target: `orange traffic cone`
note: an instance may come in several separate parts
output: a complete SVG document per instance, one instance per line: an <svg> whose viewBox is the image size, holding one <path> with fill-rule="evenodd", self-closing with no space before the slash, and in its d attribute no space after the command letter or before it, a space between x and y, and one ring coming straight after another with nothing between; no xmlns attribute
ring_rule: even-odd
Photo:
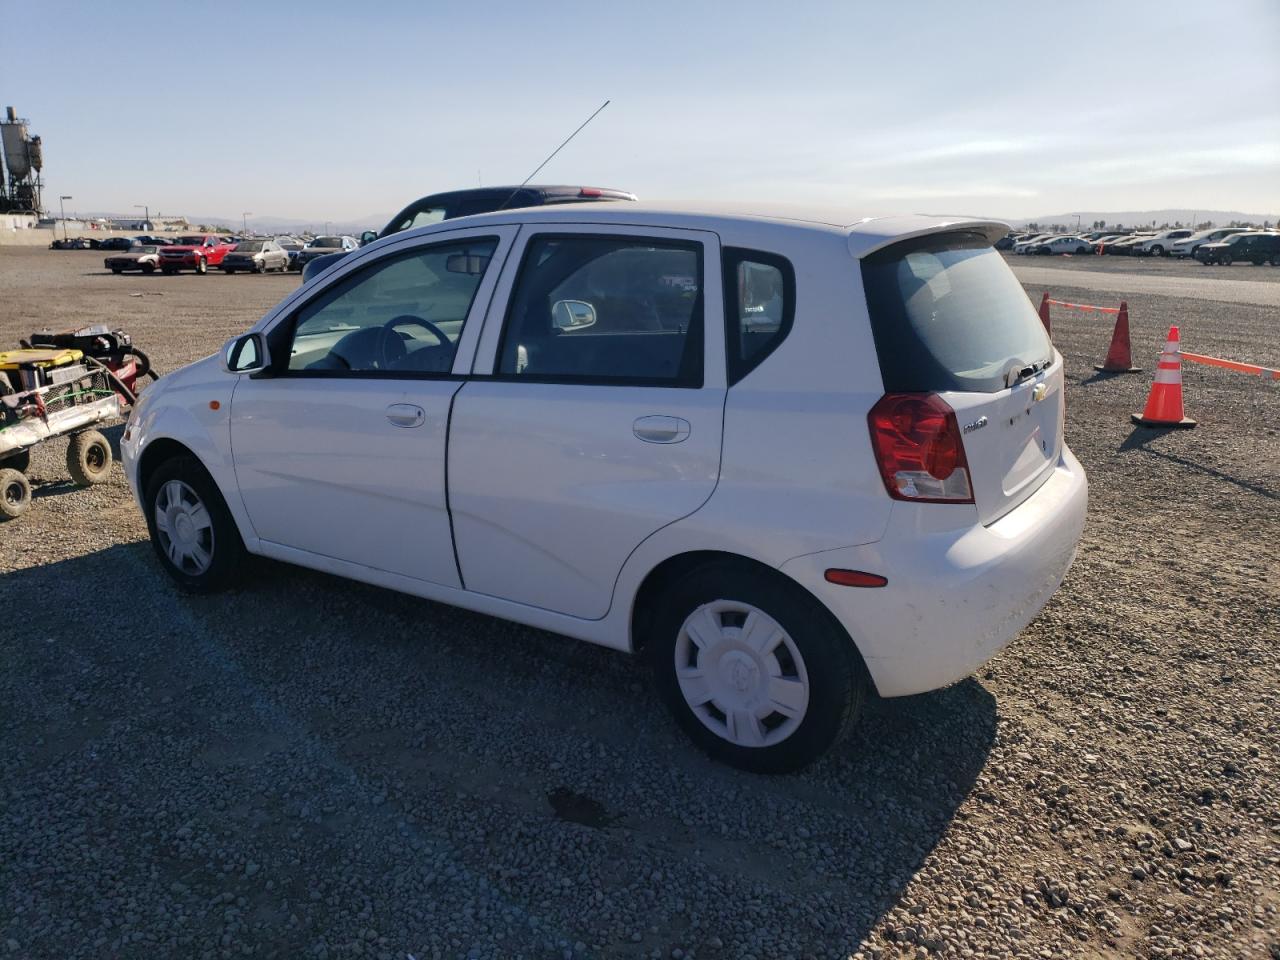
<svg viewBox="0 0 1280 960"><path fill-rule="evenodd" d="M1050 304L1050 298L1048 293L1044 291L1039 309L1039 316L1045 329L1047 334L1051 337Z"/></svg>
<svg viewBox="0 0 1280 960"><path fill-rule="evenodd" d="M1160 356L1152 388L1143 413L1130 415L1135 424L1152 427L1173 427L1188 428L1196 426L1196 421L1184 416L1181 383L1180 340L1178 326L1172 326L1169 331L1167 343Z"/></svg>
<svg viewBox="0 0 1280 960"><path fill-rule="evenodd" d="M1103 364L1095 365L1095 370L1112 373L1140 372L1140 368L1133 365L1132 360L1127 307L1127 303L1122 301L1120 305L1110 347Z"/></svg>

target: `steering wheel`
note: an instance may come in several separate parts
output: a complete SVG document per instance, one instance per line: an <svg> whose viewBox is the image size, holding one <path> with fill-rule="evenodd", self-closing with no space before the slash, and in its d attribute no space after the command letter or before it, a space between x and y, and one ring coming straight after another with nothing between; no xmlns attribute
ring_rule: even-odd
<svg viewBox="0 0 1280 960"><path fill-rule="evenodd" d="M397 326L406 325L417 325L431 333L439 342L440 346L448 346L450 342L445 334L432 322L417 316L405 314L394 317L386 322L382 327L383 335L380 339L380 350L383 369L389 369L392 358L387 355L387 344L391 341ZM399 359L407 353L404 347L403 340L396 336L394 342L400 347L400 352L395 359Z"/></svg>

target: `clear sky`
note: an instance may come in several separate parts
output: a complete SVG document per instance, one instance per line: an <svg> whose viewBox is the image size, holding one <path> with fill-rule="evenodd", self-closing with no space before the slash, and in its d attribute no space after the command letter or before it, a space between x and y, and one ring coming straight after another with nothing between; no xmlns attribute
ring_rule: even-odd
<svg viewBox="0 0 1280 960"><path fill-rule="evenodd" d="M650 199L820 203L832 200L868 213L943 211L1022 217L1076 210L1138 210L1178 207L1272 213L1280 209L1280 1L1187 0L1016 2L699 2L588 3L351 1L114 3L0 0L0 106L13 103L44 139L46 198L71 193L75 210L128 212L146 202L153 212L238 218L242 211L283 218L377 220L424 193L473 185L519 182L606 97L614 103L538 176L539 181L622 186Z"/></svg>

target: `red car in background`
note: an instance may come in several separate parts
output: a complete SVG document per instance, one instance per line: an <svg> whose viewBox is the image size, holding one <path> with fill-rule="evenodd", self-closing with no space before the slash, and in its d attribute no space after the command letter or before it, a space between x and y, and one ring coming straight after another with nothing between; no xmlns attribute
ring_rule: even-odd
<svg viewBox="0 0 1280 960"><path fill-rule="evenodd" d="M234 249L235 245L216 235L203 234L179 236L175 243L161 248L159 262L161 271L166 274L173 274L185 269L190 269L202 274L211 266L217 266L221 264L227 253Z"/></svg>

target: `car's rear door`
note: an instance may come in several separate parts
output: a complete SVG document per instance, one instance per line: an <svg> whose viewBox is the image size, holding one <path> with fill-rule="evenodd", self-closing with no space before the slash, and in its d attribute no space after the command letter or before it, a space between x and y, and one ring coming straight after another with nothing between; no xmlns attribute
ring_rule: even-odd
<svg viewBox="0 0 1280 960"><path fill-rule="evenodd" d="M1007 265L982 236L962 233L940 233L905 241L880 250L862 261L862 275L885 388L888 393L936 393L953 408L961 431L972 484L972 495L983 524L993 523L1028 497L1048 478L1059 459L1063 441L1064 385L1063 366L1025 293Z"/></svg>
<svg viewBox="0 0 1280 960"><path fill-rule="evenodd" d="M449 499L462 578L466 589L582 618L599 619L609 611L614 583L628 555L650 534L698 509L712 493L718 477L725 386L725 372L719 242L715 234L686 230L558 224L553 227L524 227L485 322L473 374L455 398L448 456Z"/></svg>

